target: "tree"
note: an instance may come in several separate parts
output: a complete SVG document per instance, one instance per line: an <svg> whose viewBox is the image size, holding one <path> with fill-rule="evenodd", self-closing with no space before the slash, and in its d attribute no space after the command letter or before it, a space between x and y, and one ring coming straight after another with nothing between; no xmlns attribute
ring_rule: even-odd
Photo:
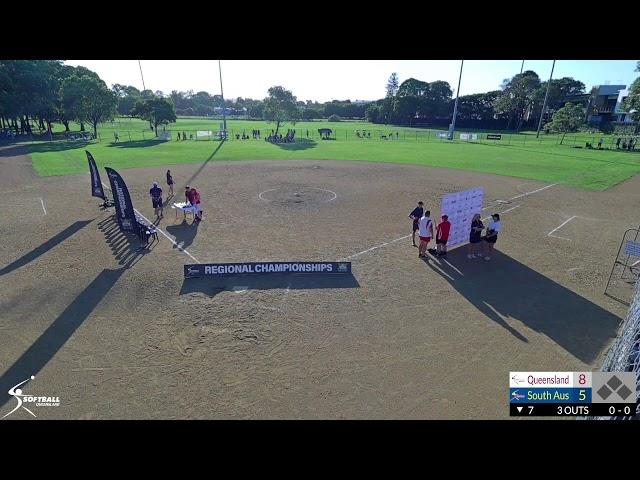
<svg viewBox="0 0 640 480"><path fill-rule="evenodd" d="M118 84L113 84L112 89L117 98L117 111L119 115L126 116L131 116L131 112L135 105L136 101L141 100L141 92L136 88L132 86L125 86Z"/></svg>
<svg viewBox="0 0 640 480"><path fill-rule="evenodd" d="M495 115L494 108L494 104L500 92L498 91L494 91L490 92L460 96L458 102L458 119L465 120L487 121L493 119Z"/></svg>
<svg viewBox="0 0 640 480"><path fill-rule="evenodd" d="M367 121L373 123L377 123L379 122L380 114L380 106L375 103L370 103L367 107L365 111L365 117Z"/></svg>
<svg viewBox="0 0 640 480"><path fill-rule="evenodd" d="M398 91L399 87L399 81L396 72L392 73L387 82L386 91L386 97L391 97L395 96Z"/></svg>
<svg viewBox="0 0 640 480"><path fill-rule="evenodd" d="M525 115L532 110L534 106L540 99L540 81L538 75L532 71L526 71L521 74L516 75L510 80L505 80L502 86L503 90L495 101L495 113L507 115L509 119L507 127L510 127L514 122L517 130L521 128Z"/></svg>
<svg viewBox="0 0 640 480"><path fill-rule="evenodd" d="M279 128L287 122L295 123L299 118L300 113L296 103L297 99L292 93L281 86L274 86L268 89L268 97L263 100L263 118L268 121L276 124L275 134L277 135Z"/></svg>
<svg viewBox="0 0 640 480"><path fill-rule="evenodd" d="M623 109L631 114L632 119L638 121L638 124L636 128L635 133L639 133L640 129L640 77L634 81L629 88L629 94L625 100L623 104ZM638 69L640 69L640 63L639 61Z"/></svg>
<svg viewBox="0 0 640 480"><path fill-rule="evenodd" d="M115 94L109 89L103 81L92 76L84 75L79 77L74 75L63 82L61 89L62 104L67 117L82 123L86 122L93 126L94 134L97 138L97 125L102 122L111 120L116 112L117 98Z"/></svg>
<svg viewBox="0 0 640 480"><path fill-rule="evenodd" d="M585 84L570 77L564 77L557 79L552 79L547 100L547 104L545 114L545 118L550 118L556 110L564 106L566 102L574 103L578 103L580 98L585 92ZM548 82L546 81L541 83L535 95L535 107L536 112L535 119L539 119L542 110Z"/></svg>
<svg viewBox="0 0 640 480"><path fill-rule="evenodd" d="M564 107L560 108L554 114L551 121L546 126L549 130L555 133L563 133L563 135L560 143L561 145L565 137L566 133L578 131L579 127L584 123L584 110L581 106L572 104L567 102Z"/></svg>
<svg viewBox="0 0 640 480"><path fill-rule="evenodd" d="M146 100L148 115L149 113L149 118L154 127L156 136L157 136L157 129L158 125L164 125L177 121L173 104L165 98L155 98L150 100Z"/></svg>

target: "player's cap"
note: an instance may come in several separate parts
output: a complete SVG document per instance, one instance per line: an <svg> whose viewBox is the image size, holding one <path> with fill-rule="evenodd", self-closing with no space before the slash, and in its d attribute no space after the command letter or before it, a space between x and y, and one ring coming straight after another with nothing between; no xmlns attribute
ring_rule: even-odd
<svg viewBox="0 0 640 480"><path fill-rule="evenodd" d="M443 220L447 220L448 219L448 215L444 214L446 215L442 215L441 217Z"/></svg>
<svg viewBox="0 0 640 480"><path fill-rule="evenodd" d="M153 182L153 186L156 187L158 186L158 182Z"/></svg>

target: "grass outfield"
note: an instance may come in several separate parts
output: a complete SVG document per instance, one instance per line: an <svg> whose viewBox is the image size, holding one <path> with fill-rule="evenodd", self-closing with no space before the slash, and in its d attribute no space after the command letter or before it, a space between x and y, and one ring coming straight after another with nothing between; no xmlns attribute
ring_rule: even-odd
<svg viewBox="0 0 640 480"><path fill-rule="evenodd" d="M556 145L556 136L541 136L544 140L536 141L529 135L513 135L511 139L498 142L452 142L439 140L428 130L381 126L360 122L300 122L295 126L298 138L295 144L274 145L262 140L230 140L223 143L216 141L174 141L167 142L152 139L147 122L127 119L119 123L107 124L99 130L101 141L72 143L65 140L51 142L39 140L28 145L35 169L42 176L87 173L85 149L91 150L99 166L109 166L120 169L225 160L298 159L321 160L355 160L423 165L483 172L555 183L562 182L573 186L596 190L606 189L640 172L640 152L604 151L571 148L570 136L564 141L570 145ZM181 119L170 128L175 132L203 129L216 130L219 121L194 118ZM261 129L263 133L274 127L263 122L234 120L227 123L230 130L249 133L254 129ZM338 129L337 140L319 140L316 129L324 127ZM399 140L384 141L374 137L375 130L399 132ZM359 139L352 134L355 129L372 131L372 139ZM113 143L113 131L118 131L120 143ZM129 134L139 136L129 141ZM306 139L307 128L312 136ZM345 132L341 139L340 130ZM594 136L587 136L588 142Z"/></svg>

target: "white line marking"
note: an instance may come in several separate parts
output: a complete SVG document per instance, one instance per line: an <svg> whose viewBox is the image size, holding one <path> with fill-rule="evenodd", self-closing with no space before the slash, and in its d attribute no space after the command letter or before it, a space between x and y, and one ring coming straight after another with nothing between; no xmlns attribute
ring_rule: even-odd
<svg viewBox="0 0 640 480"><path fill-rule="evenodd" d="M554 238L556 238L570 241L572 240L566 237L563 237L555 235L547 235Z"/></svg>
<svg viewBox="0 0 640 480"><path fill-rule="evenodd" d="M553 236L557 238L564 238L568 240L571 240L564 237L557 237L553 235L552 234L571 221L577 217L575 216L573 216L561 224L557 227L547 234L547 236Z"/></svg>
<svg viewBox="0 0 640 480"><path fill-rule="evenodd" d="M524 193L513 197L509 200L513 200L526 196L539 192L557 185L557 183L555 184L551 184L533 191Z"/></svg>
<svg viewBox="0 0 640 480"><path fill-rule="evenodd" d="M334 192L330 190L314 187L306 187L304 188L314 189L327 192L333 194L333 198L330 199L325 202L326 203L334 200L339 196ZM265 201L270 201L268 200L263 198L262 195L268 192L277 190L280 188L276 188L267 190L263 191L258 194L259 199Z"/></svg>
<svg viewBox="0 0 640 480"><path fill-rule="evenodd" d="M518 204L518 205L499 213L502 214L507 213L514 210L519 207L523 205L522 204ZM481 219L483 221L489 219L487 218L491 218L491 216L488 216Z"/></svg>
<svg viewBox="0 0 640 480"><path fill-rule="evenodd" d="M266 191L260 192L258 196L260 200L266 201L268 201L263 198L262 197L263 194L272 191L277 190L277 188L273 188L275 189L264 190Z"/></svg>
<svg viewBox="0 0 640 480"><path fill-rule="evenodd" d="M178 248L178 250L184 253L197 263L201 263L185 249L180 246L170 237L161 229L157 225L155 229L164 236L174 245ZM149 220L136 209L134 207L134 212L136 213L145 220L150 224L148 225L154 225ZM102 182L102 185L110 191L111 191L110 187L109 187Z"/></svg>
<svg viewBox="0 0 640 480"><path fill-rule="evenodd" d="M231 290L235 293L244 293L248 291L248 286L233 286Z"/></svg>
<svg viewBox="0 0 640 480"><path fill-rule="evenodd" d="M353 258L365 253L378 249L385 246L396 242L410 237L413 235L409 234L402 237L396 239L368 249L357 253L353 255L346 257L345 260Z"/></svg>
<svg viewBox="0 0 640 480"><path fill-rule="evenodd" d="M490 203L503 203L507 204L511 202L510 201L526 196L542 191L553 186L558 185L556 184L552 184L530 192L526 192L522 194L513 197L506 201L504 200L495 200ZM481 209L486 211L486 209L491 208L491 204ZM518 187L525 184L517 185L517 189L519 189Z"/></svg>
<svg viewBox="0 0 640 480"><path fill-rule="evenodd" d="M46 209L45 208L44 203L42 198L40 198L40 203L41 201L42 208L44 212L44 215L47 215Z"/></svg>
<svg viewBox="0 0 640 480"><path fill-rule="evenodd" d="M336 199L338 195L334 192L330 190L326 189L324 189L313 187L307 187L310 188L315 189L323 191L328 192L334 195L334 197L329 200L326 201L327 203L331 201Z"/></svg>

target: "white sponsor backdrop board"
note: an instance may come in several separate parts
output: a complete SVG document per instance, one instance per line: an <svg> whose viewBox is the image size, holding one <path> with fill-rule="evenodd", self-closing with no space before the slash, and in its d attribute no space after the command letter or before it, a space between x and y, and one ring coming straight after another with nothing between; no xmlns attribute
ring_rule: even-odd
<svg viewBox="0 0 640 480"><path fill-rule="evenodd" d="M473 215L477 213L481 213L484 196L484 188L480 187L474 189L448 194L443 197L441 205L441 215L446 213L451 224L450 234L447 246L451 248L462 244L468 242L471 223Z"/></svg>

